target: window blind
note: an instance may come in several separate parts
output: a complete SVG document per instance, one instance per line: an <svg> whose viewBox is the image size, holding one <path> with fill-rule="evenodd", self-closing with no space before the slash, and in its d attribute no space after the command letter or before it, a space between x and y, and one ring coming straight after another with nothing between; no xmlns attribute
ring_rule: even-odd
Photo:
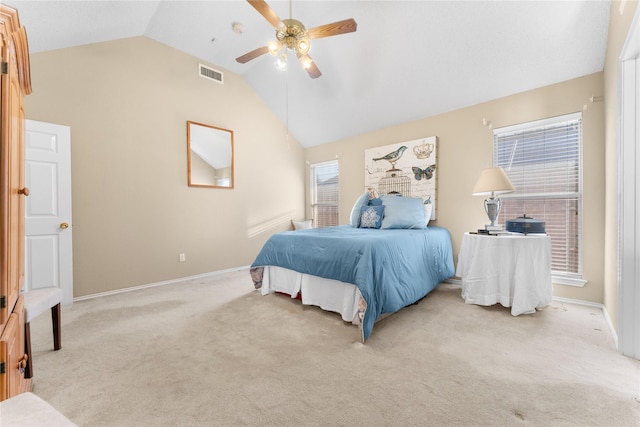
<svg viewBox="0 0 640 427"><path fill-rule="evenodd" d="M311 199L311 204L314 222L314 226L319 228L338 225L339 218L338 213L338 187L339 169L338 160L326 162L310 165Z"/></svg>
<svg viewBox="0 0 640 427"><path fill-rule="evenodd" d="M501 194L502 206L498 221L504 224L506 220L526 215L545 222L545 227L552 240L552 269L555 274L565 274L571 276L581 276L581 233L582 123L581 112L494 130L494 166L499 166L503 168L516 189L513 193Z"/></svg>

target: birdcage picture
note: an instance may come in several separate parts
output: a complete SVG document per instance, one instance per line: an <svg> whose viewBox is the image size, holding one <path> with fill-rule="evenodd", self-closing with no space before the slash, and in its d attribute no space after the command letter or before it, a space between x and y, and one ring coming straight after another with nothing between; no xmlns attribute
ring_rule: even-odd
<svg viewBox="0 0 640 427"><path fill-rule="evenodd" d="M385 171L385 176L378 181L377 190L380 195L389 194L393 194L409 196L411 193L411 181L409 177L405 176L402 170L396 170Z"/></svg>
<svg viewBox="0 0 640 427"><path fill-rule="evenodd" d="M408 197L421 197L425 203L431 203L433 207L431 220L436 220L437 192L437 137L433 136L405 142L377 147L365 150L365 188L373 190L379 195L392 194L397 194Z"/></svg>

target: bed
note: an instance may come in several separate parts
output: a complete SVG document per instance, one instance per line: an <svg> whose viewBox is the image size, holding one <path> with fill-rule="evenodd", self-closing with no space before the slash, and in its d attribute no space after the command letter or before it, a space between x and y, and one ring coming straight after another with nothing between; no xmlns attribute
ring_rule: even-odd
<svg viewBox="0 0 640 427"><path fill-rule="evenodd" d="M421 218L418 214L412 228L396 228L398 221L393 212L397 207L406 213L405 206L396 206L402 197L398 197L383 204L387 209L389 216L380 213L382 220L377 228L348 225L284 232L275 234L269 238L251 266L251 274L255 287L265 295L274 292L283 292L295 297L301 294L302 303L317 305L326 310L339 312L345 320L359 325L363 343L370 336L375 322L380 316L393 313L420 300L446 279L455 275L450 234L444 227L427 226L420 201ZM363 212L370 205L366 202L359 211L354 205L355 212ZM383 221L389 219L385 228Z"/></svg>

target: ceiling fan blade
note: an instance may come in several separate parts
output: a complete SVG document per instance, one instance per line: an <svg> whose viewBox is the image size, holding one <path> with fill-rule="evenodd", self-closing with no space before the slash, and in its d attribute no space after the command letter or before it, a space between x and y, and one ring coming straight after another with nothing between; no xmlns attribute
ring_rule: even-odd
<svg viewBox="0 0 640 427"><path fill-rule="evenodd" d="M307 30L307 34L311 39L315 39L343 34L357 31L357 24L354 19L348 19L324 25Z"/></svg>
<svg viewBox="0 0 640 427"><path fill-rule="evenodd" d="M297 56L304 69L308 73L310 77L314 79L320 77L322 74L313 60L309 55L305 55L298 53Z"/></svg>
<svg viewBox="0 0 640 427"><path fill-rule="evenodd" d="M263 46L247 53L237 58L236 57L236 61L243 64L260 56L268 52L269 50L267 46Z"/></svg>
<svg viewBox="0 0 640 427"><path fill-rule="evenodd" d="M283 22L279 17L267 3L263 0L247 0L270 24L276 28L279 28L284 26Z"/></svg>

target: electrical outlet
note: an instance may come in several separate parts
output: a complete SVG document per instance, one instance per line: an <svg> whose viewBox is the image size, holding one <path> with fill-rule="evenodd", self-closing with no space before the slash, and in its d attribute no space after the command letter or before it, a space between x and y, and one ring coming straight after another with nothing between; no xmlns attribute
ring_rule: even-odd
<svg viewBox="0 0 640 427"><path fill-rule="evenodd" d="M184 262L186 261L186 257L184 253L180 253L179 256L179 260L180 262Z"/></svg>

